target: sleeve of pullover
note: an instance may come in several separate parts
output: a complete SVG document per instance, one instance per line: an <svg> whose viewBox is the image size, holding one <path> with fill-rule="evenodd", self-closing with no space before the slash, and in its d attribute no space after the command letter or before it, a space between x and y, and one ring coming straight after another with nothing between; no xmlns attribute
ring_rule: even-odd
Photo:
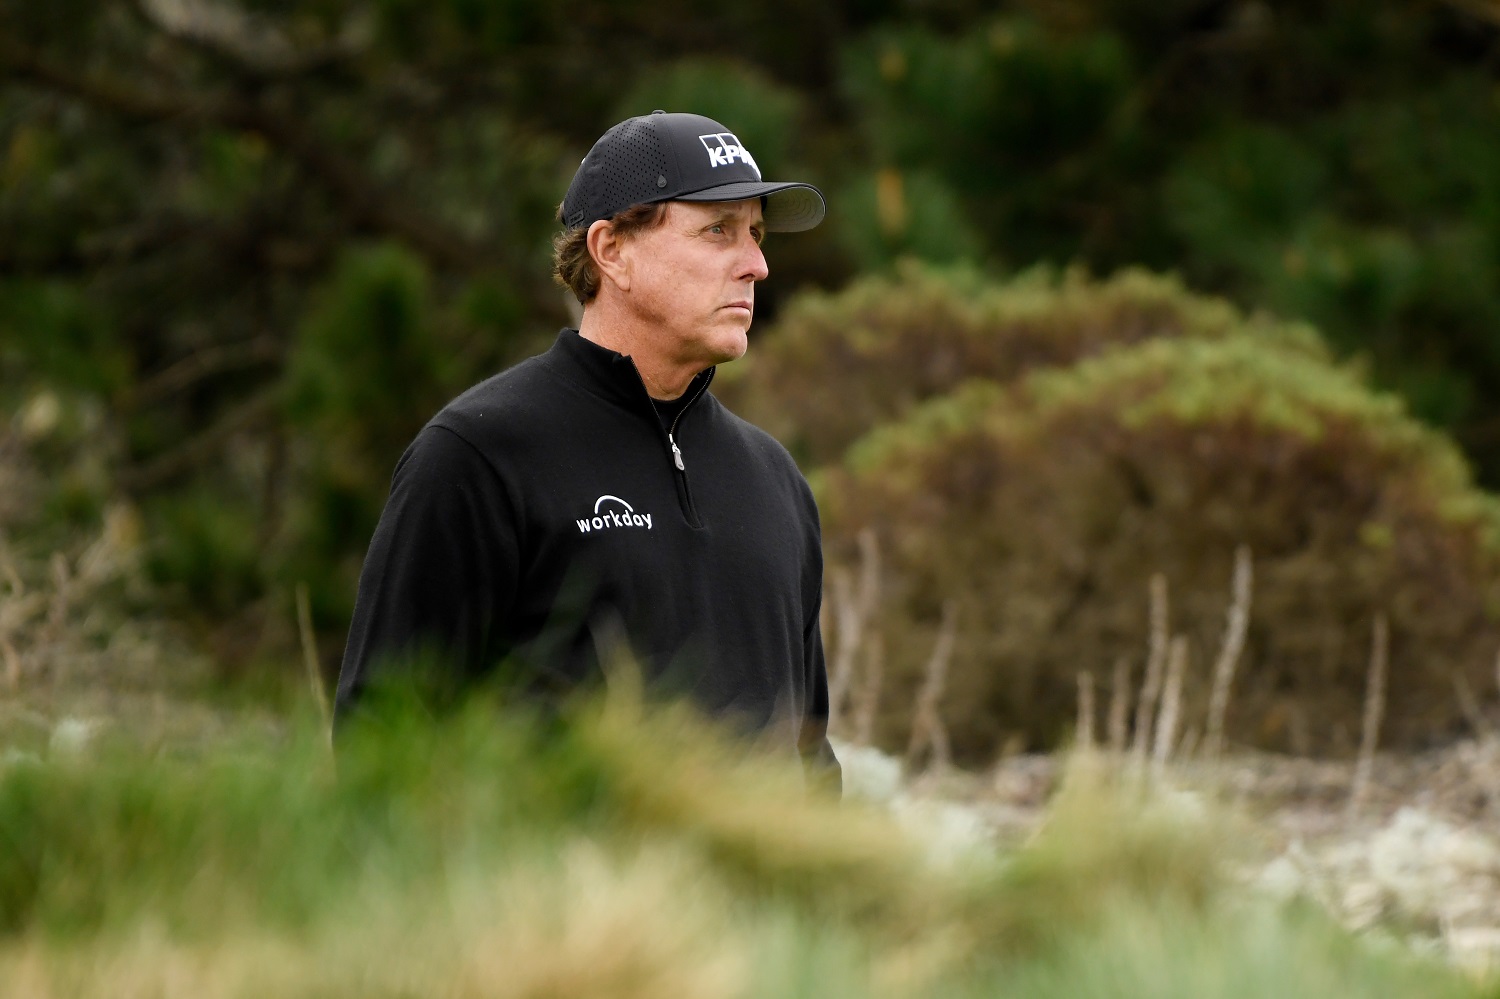
<svg viewBox="0 0 1500 999"><path fill-rule="evenodd" d="M809 626L809 633L805 642L805 667L807 679L808 703L799 738L799 746L805 772L812 783L826 788L839 796L842 790L841 766L834 753L827 737L829 698L823 647L821 639L819 620L815 615Z"/></svg>
<svg viewBox="0 0 1500 999"><path fill-rule="evenodd" d="M821 615L823 567L820 528L815 505L804 484L806 500L811 510L810 518L813 536L811 549L814 554L805 585L810 595L810 606L804 626L803 638L806 703L798 741L805 772L812 783L828 788L836 795L841 795L842 787L841 767L827 737L830 707L825 655L821 635Z"/></svg>
<svg viewBox="0 0 1500 999"><path fill-rule="evenodd" d="M341 724L370 685L393 680L446 690L482 673L498 652L492 645L514 599L519 562L518 522L505 486L491 465L472 446L450 430L430 425L419 434L397 464L390 494L366 556L337 689L335 721Z"/></svg>

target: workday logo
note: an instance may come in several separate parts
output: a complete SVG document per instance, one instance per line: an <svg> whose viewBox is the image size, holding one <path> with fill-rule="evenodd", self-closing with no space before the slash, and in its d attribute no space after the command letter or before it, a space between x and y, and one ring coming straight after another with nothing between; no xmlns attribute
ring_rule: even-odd
<svg viewBox="0 0 1500 999"><path fill-rule="evenodd" d="M575 520L581 533L588 533L592 531L603 531L615 528L634 528L643 527L648 530L652 529L652 515L648 513L636 513L629 503L616 496L607 494L599 496L594 505L593 516Z"/></svg>
<svg viewBox="0 0 1500 999"><path fill-rule="evenodd" d="M698 136L708 152L711 167L729 166L735 159L746 164L760 177L759 168L752 156L740 143L737 137L731 133L717 133Z"/></svg>

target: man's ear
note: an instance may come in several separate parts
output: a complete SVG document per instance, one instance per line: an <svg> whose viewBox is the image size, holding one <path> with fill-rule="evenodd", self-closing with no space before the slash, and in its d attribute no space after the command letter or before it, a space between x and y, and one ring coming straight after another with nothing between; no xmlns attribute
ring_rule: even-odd
<svg viewBox="0 0 1500 999"><path fill-rule="evenodd" d="M627 249L628 240L619 238L609 220L597 220L590 225L586 240L587 248L603 281L607 280L623 291L629 291L631 274L630 255Z"/></svg>

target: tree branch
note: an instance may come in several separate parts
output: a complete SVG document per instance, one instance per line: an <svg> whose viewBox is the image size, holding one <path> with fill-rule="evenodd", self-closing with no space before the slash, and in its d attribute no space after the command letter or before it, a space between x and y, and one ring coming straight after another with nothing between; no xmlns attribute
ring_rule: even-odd
<svg viewBox="0 0 1500 999"><path fill-rule="evenodd" d="M237 434L250 428L273 415L277 402L276 387L272 386L255 395L228 412L215 424L178 447L143 464L124 469L119 476L119 483L126 492L138 495L190 471L200 464L220 456L226 443Z"/></svg>
<svg viewBox="0 0 1500 999"><path fill-rule="evenodd" d="M1500 27L1500 0L1443 0L1448 6L1458 9L1495 27Z"/></svg>
<svg viewBox="0 0 1500 999"><path fill-rule="evenodd" d="M136 88L127 81L63 68L7 40L0 40L0 63L17 78L78 99L101 110L126 117L178 125L217 126L258 134L291 158L326 189L357 222L398 237L434 261L464 272L502 263L496 246L477 244L434 219L370 177L355 161L318 142L302 123L265 107L263 103L224 97L197 98Z"/></svg>
<svg viewBox="0 0 1500 999"><path fill-rule="evenodd" d="M187 356L145 379L132 391L130 402L135 408L149 405L209 378L230 372L276 363L282 359L284 348L274 337L263 336L239 343L212 345Z"/></svg>
<svg viewBox="0 0 1500 999"><path fill-rule="evenodd" d="M314 71L347 58L359 48L368 32L363 21L355 20L332 43L308 47L296 45L269 17L248 11L225 0L134 0L133 6L147 23L167 36L217 57L230 59L242 69L257 77L286 77Z"/></svg>

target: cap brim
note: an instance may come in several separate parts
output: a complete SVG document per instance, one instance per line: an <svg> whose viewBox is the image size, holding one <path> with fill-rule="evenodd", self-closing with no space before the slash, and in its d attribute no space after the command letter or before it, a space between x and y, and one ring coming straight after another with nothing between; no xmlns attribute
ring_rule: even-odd
<svg viewBox="0 0 1500 999"><path fill-rule="evenodd" d="M695 192L676 195L673 200L704 202L720 202L765 198L764 223L767 231L784 232L795 232L808 230L818 225L824 217L826 210L824 198L818 188L802 183L778 183L746 181L727 184Z"/></svg>

